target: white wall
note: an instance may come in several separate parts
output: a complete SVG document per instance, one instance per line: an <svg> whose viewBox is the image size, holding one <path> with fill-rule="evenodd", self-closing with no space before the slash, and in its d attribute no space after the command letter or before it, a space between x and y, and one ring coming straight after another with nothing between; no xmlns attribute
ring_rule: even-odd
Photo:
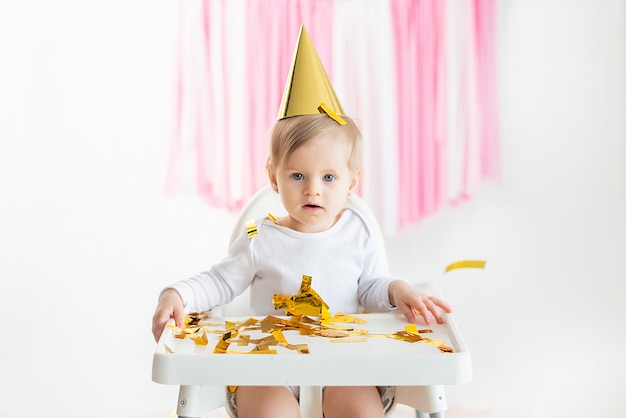
<svg viewBox="0 0 626 418"><path fill-rule="evenodd" d="M623 260L626 244L626 1L545 1L500 1L499 32L500 91L503 175L500 183L488 184L473 201L443 211L391 240L391 261L400 264L397 273L438 279L443 290L456 309L456 318L471 349L474 362L474 380L471 384L448 389L450 401L483 411L497 411L493 417L620 417L626 409L623 393L626 363L623 359L626 285ZM456 271L443 275L442 270L447 263L463 258L485 258L488 262L485 271ZM402 260L413 260L413 265L401 265Z"/></svg>
<svg viewBox="0 0 626 418"><path fill-rule="evenodd" d="M66 1L29 3L5 2L0 4L0 310L5 325L0 338L0 417L108 416L166 417L173 408L177 390L150 382L152 339L149 328L156 295L163 285L196 273L223 254L233 216L186 197L164 197L161 190L167 158L173 45L175 32L175 1L90 2ZM499 417L584 416L616 417L626 406L620 389L626 374L626 362L621 361L626 288L622 260L626 237L626 6L623 1L502 0L500 14L500 63L503 175L501 183L487 184L474 200L447 209L389 239L390 259L398 274L417 279L436 278L456 310L456 318L473 353L475 378L471 384L447 389L452 407L495 411ZM474 257L488 259L487 270L440 273L447 262Z"/></svg>
<svg viewBox="0 0 626 418"><path fill-rule="evenodd" d="M232 216L190 199L164 197L162 191L169 141L173 60L176 20L176 1L123 1L89 2L67 0L58 2L2 2L0 6L0 141L0 309L4 325L0 339L0 417L85 416L168 416L176 401L176 389L151 383L151 355L155 346L150 331L151 317L160 287L206 268L213 252L223 256L227 240L222 225L232 224Z"/></svg>

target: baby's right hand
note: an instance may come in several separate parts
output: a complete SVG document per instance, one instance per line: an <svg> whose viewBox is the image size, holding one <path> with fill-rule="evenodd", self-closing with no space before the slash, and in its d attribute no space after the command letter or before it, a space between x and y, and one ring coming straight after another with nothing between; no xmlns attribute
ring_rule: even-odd
<svg viewBox="0 0 626 418"><path fill-rule="evenodd" d="M178 327L184 328L184 305L180 295L175 289L167 289L161 294L153 317L152 330L154 337L157 343L160 338L166 323L170 318L174 318L175 322Z"/></svg>

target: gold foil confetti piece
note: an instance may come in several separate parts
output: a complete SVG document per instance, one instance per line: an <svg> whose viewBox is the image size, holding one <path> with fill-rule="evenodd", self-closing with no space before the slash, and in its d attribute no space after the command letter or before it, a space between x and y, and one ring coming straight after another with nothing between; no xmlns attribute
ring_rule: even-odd
<svg viewBox="0 0 626 418"><path fill-rule="evenodd" d="M169 323L164 326L167 328L172 329L172 331L179 333L181 333L183 329L173 324L169 324Z"/></svg>
<svg viewBox="0 0 626 418"><path fill-rule="evenodd" d="M362 342L366 342L368 338L362 337L359 338L342 338L330 339L330 342L333 343L347 343Z"/></svg>
<svg viewBox="0 0 626 418"><path fill-rule="evenodd" d="M200 320L198 323L198 325L205 327L218 327L222 324L210 322L206 320Z"/></svg>
<svg viewBox="0 0 626 418"><path fill-rule="evenodd" d="M293 322L293 325L287 326L286 325L287 330L288 328L292 328L298 330L311 330L312 328L312 326L311 325L300 322Z"/></svg>
<svg viewBox="0 0 626 418"><path fill-rule="evenodd" d="M287 326L288 325L292 325L292 321L284 319L273 316L267 316L262 322L261 320L262 326L263 329L263 323L274 325L283 325Z"/></svg>
<svg viewBox="0 0 626 418"><path fill-rule="evenodd" d="M181 334L176 334L175 333L174 338L180 339L184 339L186 338L186 334L180 333Z"/></svg>
<svg viewBox="0 0 626 418"><path fill-rule="evenodd" d="M240 346L247 346L250 342L250 336L246 335L241 335L237 341L237 345ZM231 340L231 343L235 341Z"/></svg>
<svg viewBox="0 0 626 418"><path fill-rule="evenodd" d="M253 348L253 350L262 351L268 350L270 346L274 346L277 344L276 343L272 336L272 341L262 341Z"/></svg>
<svg viewBox="0 0 626 418"><path fill-rule="evenodd" d="M323 328L341 330L350 331L354 329L355 328L351 326L339 325L336 324L331 322L326 322L323 324Z"/></svg>
<svg viewBox="0 0 626 418"><path fill-rule="evenodd" d="M189 327L189 326L184 329L183 330L184 333L189 334L193 334L198 332L200 328L201 327Z"/></svg>
<svg viewBox="0 0 626 418"><path fill-rule="evenodd" d="M270 332L274 329L274 325L272 322L268 321L263 321L261 324L261 331L264 332Z"/></svg>
<svg viewBox="0 0 626 418"><path fill-rule="evenodd" d="M419 331L414 323L409 325L405 326L405 331L410 335L420 335Z"/></svg>
<svg viewBox="0 0 626 418"><path fill-rule="evenodd" d="M296 347L298 353L301 354L310 354L310 352L307 344L297 344Z"/></svg>
<svg viewBox="0 0 626 418"><path fill-rule="evenodd" d="M239 386L229 386L227 387L231 394L232 393L233 393L237 391L238 387Z"/></svg>
<svg viewBox="0 0 626 418"><path fill-rule="evenodd" d="M330 316L326 321L327 322L341 322L352 323L363 324L367 322L363 319L350 315L340 312L339 312L334 315Z"/></svg>
<svg viewBox="0 0 626 418"><path fill-rule="evenodd" d="M235 322L229 321L225 321L225 327L227 331L229 331L233 330L237 327L237 323Z"/></svg>
<svg viewBox="0 0 626 418"><path fill-rule="evenodd" d="M482 260L466 260L462 261L459 261L451 264L446 267L445 272L448 272L455 269L464 268L484 268L486 264L486 261Z"/></svg>
<svg viewBox="0 0 626 418"><path fill-rule="evenodd" d="M270 349L270 346L275 346L279 344L277 343L273 337L271 341L263 341L257 345L253 348L253 351L266 351Z"/></svg>
<svg viewBox="0 0 626 418"><path fill-rule="evenodd" d="M280 330L274 330L272 333L277 342L282 343L286 343L287 341L282 331Z"/></svg>
<svg viewBox="0 0 626 418"><path fill-rule="evenodd" d="M173 354L174 352L168 345L164 344L164 348L167 353Z"/></svg>
<svg viewBox="0 0 626 418"><path fill-rule="evenodd" d="M255 318L251 317L249 318L240 325L247 327L258 324L259 322L259 320Z"/></svg>
<svg viewBox="0 0 626 418"><path fill-rule="evenodd" d="M292 344L290 344L286 342L279 342L279 345L287 349L292 350L297 350L297 346Z"/></svg>
<svg viewBox="0 0 626 418"><path fill-rule="evenodd" d="M340 338L347 337L350 335L347 333L342 331L327 329L320 329L315 331L314 330L314 335L317 335L330 338Z"/></svg>
<svg viewBox="0 0 626 418"><path fill-rule="evenodd" d="M327 304L326 306L325 302L321 308L320 319L323 321L327 320L330 316L330 314Z"/></svg>
<svg viewBox="0 0 626 418"><path fill-rule="evenodd" d="M207 345L208 343L208 339L206 333L202 333L202 335L197 337L192 338L196 345Z"/></svg>
<svg viewBox="0 0 626 418"><path fill-rule="evenodd" d="M256 222L255 220L250 220L245 223L245 225L248 237L250 239L258 235L258 231L257 227Z"/></svg>
<svg viewBox="0 0 626 418"><path fill-rule="evenodd" d="M279 223L277 219L272 213L268 213L268 218L274 222L274 224L277 224L278 226Z"/></svg>
<svg viewBox="0 0 626 418"><path fill-rule="evenodd" d="M300 335L309 335L313 334L314 330L311 328L301 328L299 329Z"/></svg>
<svg viewBox="0 0 626 418"><path fill-rule="evenodd" d="M222 334L227 331L226 330L220 329L213 329L201 327L198 332L201 332L209 334Z"/></svg>
<svg viewBox="0 0 626 418"><path fill-rule="evenodd" d="M198 312L190 312L186 315L189 317L193 319L201 319L210 317L210 312L208 311L200 311Z"/></svg>
<svg viewBox="0 0 626 418"><path fill-rule="evenodd" d="M411 311L417 316L421 316L422 315L420 311L413 307L411 307Z"/></svg>
<svg viewBox="0 0 626 418"><path fill-rule="evenodd" d="M454 353L454 348L450 347L443 343L443 341L439 340L435 340L425 339L424 343L425 342L428 343L438 348L441 352L448 353Z"/></svg>
<svg viewBox="0 0 626 418"><path fill-rule="evenodd" d="M200 312L191 312L186 315L186 318L188 318L188 321L186 321L186 324L191 325L198 325L200 321L204 320L208 318L212 315L212 312L208 311L204 311Z"/></svg>
<svg viewBox="0 0 626 418"><path fill-rule="evenodd" d="M326 114L334 120L341 125L346 125L347 123L346 121L329 108L326 104L322 102L318 107L318 111L321 113L325 113Z"/></svg>
<svg viewBox="0 0 626 418"><path fill-rule="evenodd" d="M275 309L284 309L288 315L298 316L301 315L308 315L319 316L323 321L331 316L328 310L328 306L321 297L311 287L312 277L303 274L300 289L298 295L290 296L275 294L273 298L273 302Z"/></svg>
<svg viewBox="0 0 626 418"><path fill-rule="evenodd" d="M423 339L424 338L418 335L410 335L403 332L398 332L396 333L387 335L389 339L390 338L408 342L415 342L419 341Z"/></svg>
<svg viewBox="0 0 626 418"><path fill-rule="evenodd" d="M238 336L238 335L237 331L228 331L222 335L222 337L218 342L215 347L213 353L219 354L226 353L227 350L230 344L231 337L232 338L234 338Z"/></svg>
<svg viewBox="0 0 626 418"><path fill-rule="evenodd" d="M318 320L313 319L307 316L301 316L300 322L302 323L316 325L320 325L320 321Z"/></svg>
<svg viewBox="0 0 626 418"><path fill-rule="evenodd" d="M267 350L253 350L249 351L235 350L228 350L227 349L226 354L277 354L277 351L274 349L269 349Z"/></svg>

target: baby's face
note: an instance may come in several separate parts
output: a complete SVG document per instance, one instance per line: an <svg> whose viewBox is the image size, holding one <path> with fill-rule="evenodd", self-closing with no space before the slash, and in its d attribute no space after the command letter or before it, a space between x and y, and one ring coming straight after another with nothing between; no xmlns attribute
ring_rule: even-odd
<svg viewBox="0 0 626 418"><path fill-rule="evenodd" d="M337 220L349 193L356 185L358 178L350 169L348 163L350 151L344 141L331 137L323 137L311 141L295 150L282 167L276 174L276 181L281 199L288 215L285 219L281 220L281 224L301 232L319 232L329 229Z"/></svg>

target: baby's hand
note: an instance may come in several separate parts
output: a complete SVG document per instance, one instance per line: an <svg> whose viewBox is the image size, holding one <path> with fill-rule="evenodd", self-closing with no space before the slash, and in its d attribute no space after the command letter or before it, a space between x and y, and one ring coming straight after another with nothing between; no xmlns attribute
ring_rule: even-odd
<svg viewBox="0 0 626 418"><path fill-rule="evenodd" d="M154 337L157 342L161 336L166 323L170 318L174 318L177 326L183 328L184 328L184 305L182 299L177 291L173 289L167 289L161 294L153 317L152 330Z"/></svg>
<svg viewBox="0 0 626 418"><path fill-rule="evenodd" d="M404 316L408 322L415 323L420 313L426 324L430 323L430 317L429 313L433 315L437 322L441 324L443 321L439 308L448 313L452 313L452 308L444 301L432 296L429 296L418 290L403 280L394 280L389 287L389 299L391 304L397 307Z"/></svg>

